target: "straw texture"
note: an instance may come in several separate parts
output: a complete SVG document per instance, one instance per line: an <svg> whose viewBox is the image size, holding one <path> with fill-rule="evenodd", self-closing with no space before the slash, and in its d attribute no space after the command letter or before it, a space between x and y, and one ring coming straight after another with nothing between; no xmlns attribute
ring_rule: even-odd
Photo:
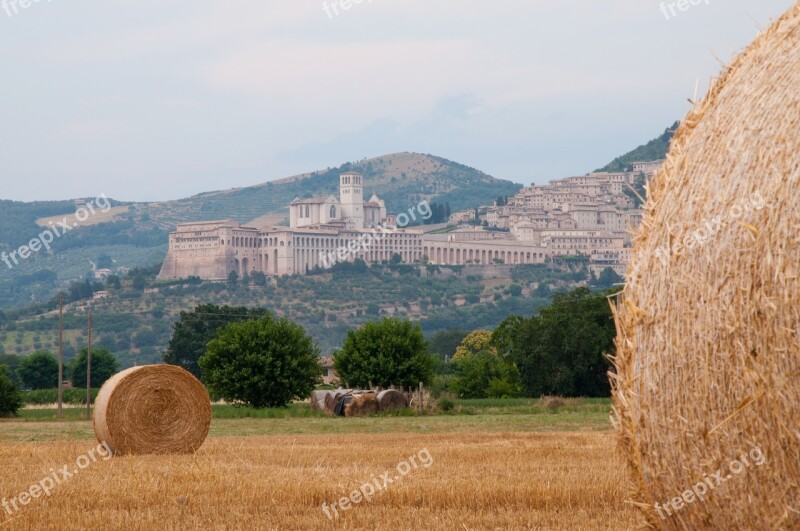
<svg viewBox="0 0 800 531"><path fill-rule="evenodd" d="M407 408L409 404L407 396L403 393L399 391L391 389L378 392L377 399L380 411L391 411L391 410Z"/></svg>
<svg viewBox="0 0 800 531"><path fill-rule="evenodd" d="M617 330L614 387L614 420L636 489L634 502L644 511L649 524L658 529L800 529L800 286L800 4L795 5L741 54L716 81L703 101L696 104L675 135L665 166L650 184L643 225L636 237L625 290L615 303ZM718 470L731 470L730 463L758 447L767 461L714 485L703 501L696 500L669 514L654 507L676 498Z"/></svg>
<svg viewBox="0 0 800 531"><path fill-rule="evenodd" d="M379 410L378 401L375 392L363 392L363 393L356 395L350 403L345 407L345 416L349 417L366 416L376 414Z"/></svg>
<svg viewBox="0 0 800 531"><path fill-rule="evenodd" d="M94 427L98 441L107 443L115 455L140 454L163 454L192 453L201 447L207 436L211 419L211 411L209 395L202 383L190 373L179 367L170 365L151 365L128 369L115 375L104 384L99 393L95 403Z"/></svg>
<svg viewBox="0 0 800 531"><path fill-rule="evenodd" d="M332 395L336 392L329 390L318 390L312 392L310 400L310 410L318 410L322 411L326 410L329 395L332 401Z"/></svg>

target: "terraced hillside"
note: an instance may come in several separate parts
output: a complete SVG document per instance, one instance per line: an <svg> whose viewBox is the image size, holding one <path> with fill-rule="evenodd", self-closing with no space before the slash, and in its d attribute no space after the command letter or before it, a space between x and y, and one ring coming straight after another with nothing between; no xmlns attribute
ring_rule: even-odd
<svg viewBox="0 0 800 531"><path fill-rule="evenodd" d="M462 266L431 266L388 265L369 268L341 267L316 275L277 278L263 286L238 284L234 287L223 283L155 280L156 270L150 271L138 286L131 277L123 278L119 289L112 288L108 298L93 303L93 343L114 352L123 367L159 361L169 341L173 324L182 311L190 311L198 305L208 303L233 306L264 307L278 315L298 322L311 334L326 355L339 346L350 328L384 316L401 316L420 323L426 335L455 328L466 329L493 328L510 315L530 315L549 302L550 294L587 278L586 270L578 267L548 265L496 266L487 278ZM58 315L53 305L27 310L20 315L10 311L4 324L0 318L0 354L23 355L42 349L54 351L58 335ZM65 357L70 360L87 341L86 300L66 304L64 315Z"/></svg>

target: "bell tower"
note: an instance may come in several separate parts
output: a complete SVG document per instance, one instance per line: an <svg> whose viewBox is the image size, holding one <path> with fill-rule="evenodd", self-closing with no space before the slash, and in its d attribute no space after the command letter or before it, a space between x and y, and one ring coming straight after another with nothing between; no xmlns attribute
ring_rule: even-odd
<svg viewBox="0 0 800 531"><path fill-rule="evenodd" d="M340 200L343 218L352 218L358 228L363 228L364 224L363 176L355 172L348 172L340 175Z"/></svg>

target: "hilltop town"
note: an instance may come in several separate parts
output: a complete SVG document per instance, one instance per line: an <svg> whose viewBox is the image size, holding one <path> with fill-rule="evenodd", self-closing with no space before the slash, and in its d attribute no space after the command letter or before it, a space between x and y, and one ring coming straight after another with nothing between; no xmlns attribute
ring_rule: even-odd
<svg viewBox="0 0 800 531"><path fill-rule="evenodd" d="M600 172L554 180L546 185L534 185L523 189L511 198L496 201L494 205L453 213L446 227L420 224L430 217L430 206L424 201L400 214L387 214L385 202L375 195L364 201L364 176L355 172L341 173L339 195L294 200L290 205L289 227L271 226L245 226L232 220L181 223L170 236L168 253L159 275L161 279L197 277L207 280L226 280L233 274L240 276L259 274L270 276L302 274L340 262L360 259L369 264L394 260L408 264L460 265L467 266L494 264L541 264L573 257L584 257L590 271L597 274L608 267L623 276L629 256L632 231L641 224L642 213L636 204L636 190L657 171L663 161L637 162L628 172Z"/></svg>

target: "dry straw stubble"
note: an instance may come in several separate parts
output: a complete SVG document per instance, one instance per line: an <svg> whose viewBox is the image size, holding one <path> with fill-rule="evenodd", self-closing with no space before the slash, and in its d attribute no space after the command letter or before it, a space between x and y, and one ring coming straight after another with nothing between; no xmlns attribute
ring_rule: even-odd
<svg viewBox="0 0 800 531"><path fill-rule="evenodd" d="M190 373L179 367L168 365L151 365L128 369L117 374L105 383L96 399L94 425L98 441L105 441L116 455L137 454L168 454L191 453L200 448L208 435L211 418L211 409L209 395L203 384Z"/></svg>
<svg viewBox="0 0 800 531"><path fill-rule="evenodd" d="M620 442L636 485L635 501L644 511L650 524L660 529L796 529L800 527L800 431L797 424L800 417L800 165L800 4L795 5L741 54L715 83L707 96L692 109L677 132L664 167L650 185L643 225L635 240L627 285L615 308L618 329L614 405ZM687 505L668 516L654 507L674 498L758 445L767 463L726 481L701 500ZM763 208L746 208L757 203L763 198ZM694 242L691 248L675 244ZM709 219L716 230L707 230ZM705 237L695 236L704 228Z"/></svg>

